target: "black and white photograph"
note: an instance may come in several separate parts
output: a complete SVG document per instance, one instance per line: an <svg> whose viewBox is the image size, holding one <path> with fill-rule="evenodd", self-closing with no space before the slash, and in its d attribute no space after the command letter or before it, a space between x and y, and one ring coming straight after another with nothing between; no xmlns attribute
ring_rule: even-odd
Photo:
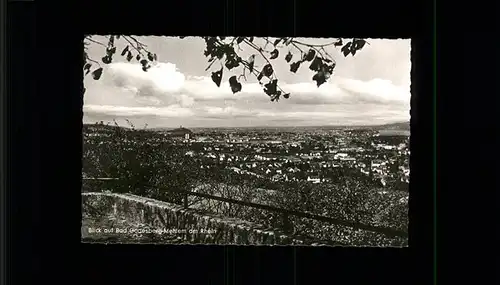
<svg viewBox="0 0 500 285"><path fill-rule="evenodd" d="M223 245L408 247L410 162L411 39L353 38L247 37L185 37L117 35L88 35L84 39L83 93L82 207L81 242L88 243Z"/></svg>

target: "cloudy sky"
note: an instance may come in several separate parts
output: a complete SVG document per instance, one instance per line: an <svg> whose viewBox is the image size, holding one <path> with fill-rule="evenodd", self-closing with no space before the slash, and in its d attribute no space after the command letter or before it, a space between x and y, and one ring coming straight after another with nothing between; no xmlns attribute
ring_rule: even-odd
<svg viewBox="0 0 500 285"><path fill-rule="evenodd" d="M337 62L334 74L329 81L318 88L312 78L314 73L304 64L295 75L289 71L289 65L283 58L289 47L280 48L280 57L272 62L281 88L292 95L288 100L283 99L278 102L271 102L255 79L247 76L248 82L242 81L243 87L241 92L232 95L228 81L229 76L241 74L241 69L225 70L220 89L213 83L209 75L221 66L215 63L211 70L205 71L209 63L203 53L206 45L201 38L137 37L152 52L157 54L158 62L147 72L143 72L139 63L134 60L128 62L119 54L127 43L121 39L116 41L117 52L112 63L106 66L100 80L94 81L89 74L83 81L87 90L84 99L84 123L93 123L98 121L111 122L115 120L124 126L126 118L136 126L161 127L223 127L268 126L369 125L409 121L410 97L410 40L369 39L367 45L353 57L344 57L337 48L326 48ZM105 53L105 47L91 43L88 50L89 56L99 61ZM239 53L242 58L247 58L255 51L242 45L243 50ZM296 40L311 43L324 43L332 40L304 38ZM263 58L256 57L255 66L263 67ZM95 36L92 38L106 43L104 37ZM259 43L260 39L253 41Z"/></svg>

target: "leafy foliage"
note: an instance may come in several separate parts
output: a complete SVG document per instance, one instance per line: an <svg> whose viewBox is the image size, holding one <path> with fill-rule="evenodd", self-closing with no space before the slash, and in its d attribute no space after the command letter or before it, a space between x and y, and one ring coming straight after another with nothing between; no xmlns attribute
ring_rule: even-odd
<svg viewBox="0 0 500 285"><path fill-rule="evenodd" d="M104 68L100 67L98 68L92 72L93 79L98 80L99 80L102 74L103 70L103 69Z"/></svg>
<svg viewBox="0 0 500 285"><path fill-rule="evenodd" d="M236 76L231 76L233 77L229 78L229 82L231 89L233 93L233 94L238 92L241 91L242 87L242 85L241 83L237 81Z"/></svg>
<svg viewBox="0 0 500 285"><path fill-rule="evenodd" d="M136 53L135 59L141 64L143 71L147 71L152 67L151 63L156 62L157 60L157 55L146 50L146 46L132 36L116 35L109 35L107 44L95 40L88 34L84 39L84 71L86 76L94 65L98 66L91 73L94 80L98 80L102 77L103 69L100 62L90 58L87 52L87 48L90 43L97 44L106 47L105 54L100 61L106 65L112 63L117 51L115 43L116 40L122 40L128 43L126 47L120 52L120 56L124 57L130 62L134 57L133 53Z"/></svg>
<svg viewBox="0 0 500 285"><path fill-rule="evenodd" d="M290 64L290 72L296 73L304 62L310 62L309 69L314 72L312 79L319 87L330 79L332 75L336 65L332 56L324 49L329 46L340 47L340 51L346 58L349 54L353 56L367 44L366 40L355 38L345 43L341 38L330 43L319 45L301 42L292 37L282 37L271 40L267 37L263 38L266 43L263 47L254 43L254 37L203 37L206 47L203 53L208 59L209 65L206 69L208 71L216 61L220 61L221 68L213 72L211 76L213 82L219 87L222 81L224 68L231 71L240 67L244 70L238 77L231 76L229 84L233 94L239 93L242 89L241 83L237 81L242 77L246 81L247 72L256 77L260 84L264 86L262 91L269 96L271 101L279 101L282 95L285 99L290 98L290 93L284 91L279 85L279 80L270 61L280 58L280 49L288 48L288 52L283 56L286 62ZM121 51L120 55L130 62L133 58L141 64L142 70L146 72L151 68L152 64L158 60L157 55L147 50L145 45L132 36L120 35L109 35L107 44L96 41L90 36L86 36L84 42L85 46L84 57L84 75L90 74L93 64L98 66L91 74L96 81L101 78L103 70L99 62L89 58L85 48L91 43L98 44L106 47L106 54L100 59L103 64L112 64L116 49L115 40L122 40L127 42L127 46ZM248 60L241 59L236 50L241 51L240 45L246 45L258 52L250 56ZM263 60L261 69L256 63L256 55ZM294 53L300 53L300 59L290 63L294 57ZM273 49L267 49L268 45L272 45ZM261 82L265 77L268 82Z"/></svg>
<svg viewBox="0 0 500 285"><path fill-rule="evenodd" d="M222 80L223 68L221 68L221 69L215 72L213 72L211 77L215 84L219 87L220 87L221 81Z"/></svg>
<svg viewBox="0 0 500 285"><path fill-rule="evenodd" d="M181 204L182 196L174 190L189 190L193 177L199 176L196 172L199 168L189 160L185 160L183 156L184 148L167 142L156 141L155 135L149 132L135 129L125 129L118 127L99 125L96 125L104 130L99 137L86 137L84 145L83 162L83 170L89 177L115 177L121 180L107 184L114 192L125 193L131 193ZM152 186L164 185L161 190ZM147 187L143 185L150 185L153 187Z"/></svg>

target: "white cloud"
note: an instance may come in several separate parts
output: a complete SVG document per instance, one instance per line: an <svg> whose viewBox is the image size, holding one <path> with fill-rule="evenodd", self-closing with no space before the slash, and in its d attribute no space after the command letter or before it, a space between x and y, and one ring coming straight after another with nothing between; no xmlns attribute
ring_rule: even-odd
<svg viewBox="0 0 500 285"><path fill-rule="evenodd" d="M212 107L208 106L203 108L202 108L198 114L202 117L215 118L228 118L249 117L253 117L259 115L259 112L256 110L251 110L238 108L230 106L222 108L220 107Z"/></svg>
<svg viewBox="0 0 500 285"><path fill-rule="evenodd" d="M118 87L126 88L134 91L138 97L156 97L163 101L165 105L178 104L187 107L193 105L196 101L201 102L217 100L248 100L260 102L270 101L263 92L263 87L257 83L243 83L242 91L236 94L231 93L227 80L223 80L220 87L216 86L210 77L192 76L186 76L176 69L174 64L168 63L159 63L147 72L143 72L139 64L125 63L118 63L110 65L110 73L114 83ZM318 88L314 81L280 85L283 90L292 94L292 99L287 101L296 104L327 104L350 103L408 104L410 99L410 92L409 87L404 88L396 86L387 80L377 79L366 81L342 78L333 76L329 81Z"/></svg>
<svg viewBox="0 0 500 285"><path fill-rule="evenodd" d="M348 79L339 80L337 84L341 90L343 90L356 96L364 101L369 102L392 103L409 103L410 99L410 86L405 87L395 86L391 81L376 78L369 81L363 81Z"/></svg>
<svg viewBox="0 0 500 285"><path fill-rule="evenodd" d="M137 63L128 63L122 62L120 63L114 63L109 65L109 72L111 76L113 76L116 81L124 85L142 86L143 85L155 87L160 92L171 92L178 91L183 86L185 79L185 75L177 70L175 64L159 62L153 66L146 72L143 71L141 65Z"/></svg>
<svg viewBox="0 0 500 285"><path fill-rule="evenodd" d="M172 106L157 108L159 107L127 107L121 106L99 105L85 105L83 109L85 113L92 115L104 115L120 117L124 117L133 116L131 117L140 116L163 117L187 117L195 115L192 110L182 107L178 105L170 105Z"/></svg>
<svg viewBox="0 0 500 285"><path fill-rule="evenodd" d="M318 88L312 79L303 82L291 83L281 82L280 87L291 94L290 100L282 99L277 103L271 102L260 84L242 81L243 87L240 93L232 94L227 80L230 75L226 71L220 87L216 86L206 71L207 76L194 76L183 73L174 63L160 62L154 65L148 72L144 72L139 63L119 62L107 65L101 80L97 81L86 79L87 92L84 99L84 114L89 118L136 118L147 117L151 126L165 124L171 117L177 124L181 119L187 123L191 121L199 124L204 120L213 122L222 120L226 125L251 124L297 124L302 125L383 123L409 119L410 86L398 86L391 81L375 77L366 81L334 75L329 81Z"/></svg>

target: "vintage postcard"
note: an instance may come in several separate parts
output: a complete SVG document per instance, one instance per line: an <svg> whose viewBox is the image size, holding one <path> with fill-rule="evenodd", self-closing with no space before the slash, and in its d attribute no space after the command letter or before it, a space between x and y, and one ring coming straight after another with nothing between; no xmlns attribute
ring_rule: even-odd
<svg viewBox="0 0 500 285"><path fill-rule="evenodd" d="M410 39L207 37L171 37L116 35L89 35L85 37L84 93L82 194L82 242L249 245L365 246L380 247L408 247L408 207L410 172Z"/></svg>

